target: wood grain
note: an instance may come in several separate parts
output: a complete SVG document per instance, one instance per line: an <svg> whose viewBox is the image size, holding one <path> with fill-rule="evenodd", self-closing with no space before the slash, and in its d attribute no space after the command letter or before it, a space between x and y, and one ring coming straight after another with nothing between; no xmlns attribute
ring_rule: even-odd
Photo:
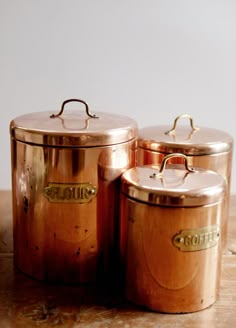
<svg viewBox="0 0 236 328"><path fill-rule="evenodd" d="M172 315L157 313L140 308L128 302L121 297L107 289L93 285L75 286L49 285L26 276L15 268L13 262L12 221L11 191L0 191L0 327L6 328L31 327L64 327L117 328L121 327L128 328L174 328L183 327L187 328L216 327L222 328L229 327L236 327L236 228L236 195L231 196L230 217L228 232L228 246L223 256L222 274L219 298L214 305L207 309L193 313L181 315Z"/></svg>

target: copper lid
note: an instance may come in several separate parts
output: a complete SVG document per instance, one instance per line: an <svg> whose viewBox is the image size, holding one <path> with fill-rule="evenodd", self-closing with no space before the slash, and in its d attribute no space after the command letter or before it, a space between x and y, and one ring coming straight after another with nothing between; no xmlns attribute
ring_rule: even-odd
<svg viewBox="0 0 236 328"><path fill-rule="evenodd" d="M187 162L187 157L182 154L172 154L166 156L160 166L149 166L149 165L132 168L123 173L121 179L122 185L121 189L124 194L135 200L155 205L179 207L186 207L201 206L218 202L224 199L225 191L225 181L223 177L215 172L199 168L189 168ZM185 160L185 166L180 164L170 164L166 165L167 160L173 157L183 157Z"/></svg>
<svg viewBox="0 0 236 328"><path fill-rule="evenodd" d="M167 154L179 152L188 155L206 155L227 152L231 150L233 145L233 139L229 134L223 131L215 129L203 127L195 127L192 119L188 114L183 114L175 119L173 127L166 125L152 126L141 129L140 128L138 140L138 147ZM191 127L182 125L177 127L178 120L184 117L190 119Z"/></svg>
<svg viewBox="0 0 236 328"><path fill-rule="evenodd" d="M49 111L32 113L20 116L11 121L10 128L12 137L19 141L33 144L54 146L69 147L90 147L110 145L125 142L137 137L137 125L135 121L129 117L100 112L94 114L90 114L88 106L83 100L75 99L70 99L63 102L61 110L57 115ZM87 112L81 111L68 110L64 111L65 103L76 101L84 104Z"/></svg>

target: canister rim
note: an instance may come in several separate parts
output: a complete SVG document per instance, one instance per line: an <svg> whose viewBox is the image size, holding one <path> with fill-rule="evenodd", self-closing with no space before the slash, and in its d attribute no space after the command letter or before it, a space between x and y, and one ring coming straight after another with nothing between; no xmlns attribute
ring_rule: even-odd
<svg viewBox="0 0 236 328"><path fill-rule="evenodd" d="M198 156L199 155L207 155L228 152L232 150L233 144L233 139L230 134L224 131L212 128L204 127L200 127L199 129L192 131L189 127L182 125L179 126L177 131L173 134L166 133L171 126L165 125L155 126L150 126L139 129L138 140L138 147L148 150L153 151L164 153L166 154L180 152L186 155Z"/></svg>
<svg viewBox="0 0 236 328"><path fill-rule="evenodd" d="M51 111L38 112L27 114L17 117L10 122L10 129L11 137L22 142L38 145L65 147L94 147L111 145L126 142L131 140L137 138L138 130L137 124L135 120L129 117L120 115L103 112L98 112L96 118L88 117L85 113L72 111L68 110L62 117L50 117L52 113Z"/></svg>
<svg viewBox="0 0 236 328"><path fill-rule="evenodd" d="M162 177L158 177L160 166L145 165L132 168L123 173L121 177L121 192L131 199L153 205L176 207L192 207L208 205L222 201L224 199L226 190L226 181L222 176L213 171L200 168L194 168L196 172L192 173L186 171L183 165L179 164L168 164ZM155 174L156 178L152 178Z"/></svg>

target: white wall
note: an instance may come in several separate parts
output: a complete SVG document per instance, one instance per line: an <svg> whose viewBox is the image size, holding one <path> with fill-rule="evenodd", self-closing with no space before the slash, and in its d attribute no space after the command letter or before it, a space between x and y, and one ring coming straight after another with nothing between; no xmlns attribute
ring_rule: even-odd
<svg viewBox="0 0 236 328"><path fill-rule="evenodd" d="M236 97L236 1L232 0L56 0L0 0L0 142L1 152L0 189L10 189L11 183L9 123L12 118L30 112L45 110L58 110L63 100L73 97L81 98L87 101L93 111L104 111L125 114L135 118L140 127L156 124L171 124L175 117L182 113L188 113L193 116L197 125L221 129L229 133L236 139L235 119L233 119ZM235 177L236 159L234 155L232 182L232 192L236 192L236 181Z"/></svg>

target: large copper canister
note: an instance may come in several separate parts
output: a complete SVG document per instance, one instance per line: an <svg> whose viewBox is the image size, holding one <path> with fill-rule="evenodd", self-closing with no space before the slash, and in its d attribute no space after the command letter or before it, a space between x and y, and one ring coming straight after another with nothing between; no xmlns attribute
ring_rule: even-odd
<svg viewBox="0 0 236 328"><path fill-rule="evenodd" d="M225 213L222 225L223 245L226 246L230 195L231 175L233 151L233 138L226 132L221 130L205 127L201 127L195 126L194 122L191 116L187 114L184 114L177 117L174 121L173 126L169 125L159 125L146 127L139 130L138 147L138 165L154 164L160 164L164 156L168 154L179 152L187 156L190 165L215 171L220 174L226 179L227 189L225 200ZM173 158L171 163L183 163L183 159L179 158ZM185 124L185 125L179 123L180 119L185 119L189 120L189 125Z"/></svg>
<svg viewBox="0 0 236 328"><path fill-rule="evenodd" d="M156 311L171 313L186 313L201 310L213 304L217 298L220 280L220 272L222 253L222 238L221 223L223 212L223 204L226 187L224 178L215 172L199 168L192 169L188 165L186 156L181 154L173 154L165 156L161 167L146 166L131 168L122 175L121 196L120 239L121 264L123 268L125 289L125 295L131 301ZM165 164L174 157L178 157L185 160L186 165L180 164Z"/></svg>
<svg viewBox="0 0 236 328"><path fill-rule="evenodd" d="M14 234L14 254L16 266L22 271L35 278L52 282L73 283L94 282L101 278L112 275L112 270L115 266L117 253L117 238L116 234L119 214L120 175L126 170L136 164L137 123L128 117L102 112L91 114L86 102L76 99L69 99L62 103L61 111L57 114L47 111L23 115L14 119L10 124L12 163L12 183ZM80 102L87 110L72 108L71 102Z"/></svg>

